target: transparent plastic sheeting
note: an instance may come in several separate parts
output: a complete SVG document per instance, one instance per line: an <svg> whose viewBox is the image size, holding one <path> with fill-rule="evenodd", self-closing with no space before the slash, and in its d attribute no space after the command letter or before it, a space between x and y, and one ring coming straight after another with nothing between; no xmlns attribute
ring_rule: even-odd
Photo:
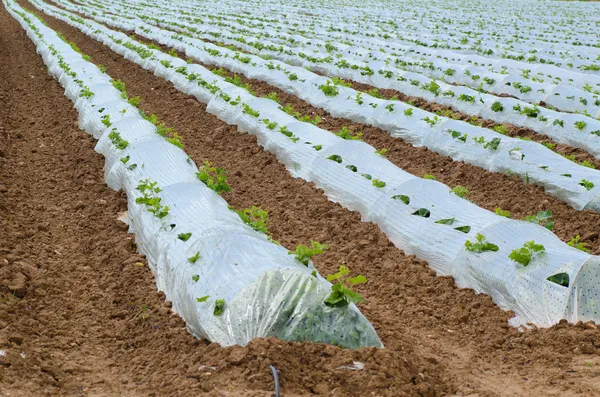
<svg viewBox="0 0 600 397"><path fill-rule="evenodd" d="M173 38L163 30L141 22L136 22L135 33L184 51L186 55L207 63L217 64L243 74L250 78L261 79L328 111L334 116L376 126L390 132L392 136L400 138L416 146L424 146L437 153L495 172L515 173L528 181L543 186L547 192L568 203L578 210L585 209L600 211L600 171L579 165L567 159L537 143L504 136L489 129L473 126L462 121L440 117L398 101L391 101L363 95L361 105L356 102L358 92L350 88L337 86L339 94L333 97L325 95L319 88L330 80L299 67L291 67L283 63L252 56L250 62L235 60L233 51L194 39L182 37ZM172 74L171 79L177 87L181 84L189 86L185 92L196 95L197 91L196 84L189 85L186 76L172 73L176 66L185 66L192 72L202 74L208 82L218 78L209 71L196 65L189 66L180 59L163 54L165 60L175 66L168 71L161 65L151 69L162 77ZM104 31L104 37L92 32L90 35L132 60L139 56L133 51L118 51L121 46L106 36L116 37L115 32L89 19L94 31ZM49 5L43 5L46 12L88 32L90 28L68 18L65 13ZM501 142L494 150L474 141L474 136L489 142L497 138ZM517 100L503 97L506 107L510 109ZM562 134L558 126L555 135L563 137L562 141L569 141L569 134ZM589 190L581 184L583 179L594 184ZM106 23L118 24L119 18L114 16ZM146 59L139 64L147 69L150 61ZM223 54L219 57L209 54L214 49ZM439 120L433 126L424 119ZM289 80L289 74L296 74L297 80ZM206 102L207 98L205 93L199 100ZM600 143L596 149L600 155ZM455 87L456 92L460 92L460 87ZM375 109L370 104L378 104ZM577 115L567 115L569 119ZM274 65L282 70L273 69ZM407 115L409 109L413 114Z"/></svg>
<svg viewBox="0 0 600 397"><path fill-rule="evenodd" d="M438 48L451 49L453 53L472 54L476 52L490 59L500 57L521 59L525 70L530 62L554 63L567 73L581 69L597 60L600 50L595 48L598 36L593 29L595 8L594 3L568 4L562 9L563 17L553 18L539 12L546 9L555 14L559 4L554 2L524 2L504 1L496 2L492 8L488 1L460 1L460 8L445 1L392 3L379 1L371 1L349 6L347 2L329 2L325 5L312 2L291 2L285 5L272 1L230 1L217 4L203 1L183 1L176 4L177 9L185 9L200 17L208 13L222 21L230 20L255 22L257 26L268 17L268 27L278 26L291 34L325 34L333 38L355 38L372 43L374 38L392 47L399 44L414 45L419 49L428 48ZM515 24L519 24L521 32L530 36L519 35L518 40L506 40L506 36L514 36ZM161 6L174 7L167 1L153 1ZM568 15L574 9L580 12ZM474 33L478 41L471 40ZM308 4L311 12L305 12ZM580 22L576 27L572 20ZM562 28L564 35L557 32ZM524 17L534 14L530 19Z"/></svg>
<svg viewBox="0 0 600 397"><path fill-rule="evenodd" d="M375 38L356 38L353 34L325 31L310 35L307 30L314 24L313 20L299 20L296 27L290 27L288 21L269 22L268 27L252 27L233 17L222 17L216 21L205 17L202 24L194 23L193 26L201 32L218 32L230 38L236 36L235 32L243 31L245 36L261 37L265 32L272 33L265 45L271 44L286 46L285 50L298 52L301 45L301 51L317 58L335 57L335 63L342 59L350 60L362 66L367 64L381 66L374 61L386 62L384 66L385 71L393 71L397 74L404 70L411 70L432 78L443 79L447 82L462 84L477 90L481 85L488 92L510 94L527 102L542 101L564 111L588 112L596 117L600 116L600 106L596 100L599 96L583 90L584 85L574 86L575 82L568 84L559 81L551 82L537 78L533 80L519 76L520 71L513 75L487 71L482 66L504 66L516 61L504 60L499 63L493 62L489 58L479 57L475 67L471 56L453 53L449 51L431 49L414 45L394 45L386 41ZM156 15L155 9L149 16L167 18L172 22L182 23L179 10L184 10L198 16L198 10L180 3L175 5L169 3L159 6L168 12ZM116 11L125 16L134 11L134 3L123 9L125 1L117 5L108 3L103 10L96 8L96 12ZM548 70L559 69L550 65L539 65L535 67L528 65L531 74L535 76ZM523 93L512 84L516 82L530 86L531 90ZM578 81L592 79L584 74L570 72L578 77ZM288 38L293 38L295 46L288 48ZM285 33L272 28L285 26ZM494 84L487 83L483 78L493 79ZM215 8L226 9L227 5L221 4ZM403 62L401 67L396 67L396 61ZM62 4L68 3L58 0L53 0ZM452 74L444 72L452 68ZM479 78L473 79L476 74Z"/></svg>
<svg viewBox="0 0 600 397"><path fill-rule="evenodd" d="M436 181L421 179L403 171L381 156L375 155L372 147L363 142L344 140L311 124L300 122L280 110L277 103L264 98L256 98L243 89L226 82L198 65L188 65L183 61L158 51L146 59L110 38L100 25L88 21L83 30L115 51L170 81L180 90L208 103L207 111L243 131L256 135L260 145L277 156L293 175L314 183L333 201L361 213L363 220L376 223L396 246L427 261L441 275L452 275L460 287L467 287L489 294L501 308L515 311L511 324L533 323L539 326L549 326L564 318L570 321L585 320L600 320L596 298L600 284L594 281L600 274L600 259L568 246L543 227L532 223L503 218L453 194L448 187ZM547 253L536 258L526 268L508 259L510 252L531 240L544 244ZM499 246L498 252L473 253L465 251L465 240L474 240L476 233L486 235L489 241ZM182 66L187 67L189 73L198 73L198 79L213 78L211 87L219 87L214 93L174 70ZM297 138L295 142L285 135L271 129L263 122L265 118L287 128ZM568 288L546 279L559 273L567 273L570 280ZM244 105L261 112L258 118L244 111ZM127 35L110 31L116 40L127 41ZM372 184L375 178L387 182L384 188L378 188ZM434 223L439 220L455 218L453 225ZM414 215L420 209L428 209L430 217ZM454 228L469 225L470 231L466 234ZM160 60L170 60L173 68L164 68ZM238 103L234 105L223 98L237 98ZM336 154L341 162L327 159ZM408 200L393 199L404 195ZM321 145L321 150L315 150L315 144ZM131 134L124 129L125 139ZM365 178L368 173L373 180Z"/></svg>
<svg viewBox="0 0 600 397"><path fill-rule="evenodd" d="M324 342L352 348L382 345L372 326L353 303L346 308L331 308L322 303L331 290L331 284L319 276L310 275L315 267L302 265L284 248L269 241L267 237L245 225L220 196L200 182L195 175L197 169L184 152L157 134L155 126L143 119L112 85L109 78L93 64L86 61L50 29L31 16L30 21L44 37L39 38L23 18L13 10L23 11L16 3L5 2L11 15L21 24L35 44L49 71L65 88L67 96L76 104L81 128L99 139L96 150L106 156L105 173L107 184L114 189L124 189L128 198L128 222L141 252L145 254L156 277L157 285L173 303L173 308L184 320L191 333L222 345L245 344L256 337L276 337L288 340ZM159 194L162 203L171 207L168 216L160 221L142 205L136 204L136 198L143 196L135 187L144 179L155 181L163 189ZM118 150L107 136L114 127L129 144L125 150ZM58 58L50 52L49 46L53 46L77 75L69 76L58 64ZM79 78L95 94L90 98L80 97L81 87L74 80ZM219 316L212 314L216 299L225 299L225 312ZM101 126L101 115L110 115L114 124L108 128ZM193 233L185 243L177 238L179 233ZM201 255L195 263L189 261L198 251ZM196 299L207 295L209 300L199 303ZM125 165L120 159L129 155L129 160ZM133 164L138 164L134 170L126 168Z"/></svg>
<svg viewBox="0 0 600 397"><path fill-rule="evenodd" d="M204 62L237 64L233 69L257 79L264 79L272 84L279 82L288 87L294 87L297 95L302 91L298 87L320 80L317 75L303 68L310 67L327 75L342 77L381 88L392 89L450 107L469 115L482 117L500 123L507 123L531 129L548 136L557 142L581 148L600 159L600 121L586 115L565 113L543 108L537 108L537 117L530 117L522 111L533 106L524 100L542 100L561 109L569 109L573 101L566 98L577 98L576 103L583 104L582 100L594 107L598 96L584 92L577 94L571 86L560 86L528 82L534 89L522 100L495 96L466 87L456 86L393 67L393 62L386 62L387 54L328 40L329 44L339 48L339 57L332 63L310 61L305 54L322 59L333 56L330 52L323 51L325 44L310 40L311 48L286 47L285 40L274 41L261 38L260 43L265 47L273 45L282 51L258 50L249 43L240 42L238 36L224 29L220 21L218 27L208 20L202 23L186 21L186 17L172 13L159 14L161 21L159 25L175 31L190 33L183 25L193 26L196 35L203 39L214 39L213 34L218 33L220 42L234 45L249 53L268 55L290 64L303 66L292 67L280 62L264 60L257 56L250 56L252 61L249 65L232 58L222 59L209 54L201 57ZM197 59L204 47L220 51L223 57L236 53L228 49L154 28L142 21L109 16L97 16L109 9L116 14L129 15L134 10L105 5L105 9L89 9L66 1L54 0L65 8L78 11L102 22L122 29L135 30L140 35L167 42ZM363 94L363 105L356 106L356 91L344 90L345 97L333 100L344 100L352 105L355 110L350 119L356 121L354 112L372 113L371 103L380 103L367 94ZM505 86L507 81L523 83L521 76L503 76L495 79L495 83L487 88L493 92ZM372 75L365 75L361 69L342 68L334 64L342 60L349 61L358 66L367 66L377 72ZM480 82L487 75L483 69L469 65L465 70L472 75L480 75ZM300 96L316 106L323 106L322 102L311 96ZM439 88L439 93L435 94L424 88L435 81ZM380 104L385 107L390 104L401 107L406 105L398 101L385 101ZM461 94L474 98L473 102L457 100ZM282 67L282 72L266 68L267 63ZM292 81L288 77L292 72L305 77ZM503 106L503 111L493 111L492 106L498 102ZM261 33L266 29L253 29L243 26L245 31ZM550 65L542 65L545 71L559 69ZM296 44L308 41L293 35ZM151 15L137 14L144 18L156 16L156 9ZM423 116L432 118L437 115L424 111ZM600 117L600 110L588 108L594 114ZM584 127L580 130L575 123L584 123ZM515 61L503 60L502 66ZM196 47L192 51L183 43ZM403 124L402 128L411 128L411 124ZM451 96L442 94L450 91L455 93ZM379 126L376 119L372 119L373 124ZM542 91L546 94L538 99ZM504 135L493 133L500 138ZM271 75L276 75L271 79L266 79ZM382 71L394 73L388 75ZM390 112L394 117L397 112ZM472 125L463 123L468 128Z"/></svg>

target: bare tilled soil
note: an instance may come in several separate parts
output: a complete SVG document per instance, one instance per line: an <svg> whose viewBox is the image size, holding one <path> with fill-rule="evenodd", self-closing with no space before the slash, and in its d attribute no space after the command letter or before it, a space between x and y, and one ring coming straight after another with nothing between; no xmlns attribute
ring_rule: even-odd
<svg viewBox="0 0 600 397"><path fill-rule="evenodd" d="M289 248L312 239L331 245L329 251L314 260L321 274L330 274L343 262L370 281L359 289L366 299L359 307L375 327L386 348L351 351L321 344L293 343L272 339L255 340L247 346L225 348L191 336L155 286L152 275L117 216L126 209L125 197L108 189L103 182L103 158L93 151L94 141L77 128L77 115L58 83L50 78L35 49L18 24L2 8L0 15L0 133L0 262L2 285L0 293L0 395L15 396L175 396L270 396L274 387L269 364L279 369L284 396L332 395L339 396L583 396L600 395L600 332L594 324L563 325L520 332L506 324L511 314L500 310L487 296L456 288L450 277L437 277L427 264L396 249L374 224L360 222L360 216L328 201L314 185L292 178L272 154L262 151L253 136L241 133L205 112L205 106L66 24L38 12L48 25L73 41L111 76L125 82L129 96L141 96L140 108L177 130L184 138L187 152L198 162L207 159L228 170L232 191L223 196L236 209L256 204L270 211L269 229L274 238ZM411 166L417 175L451 165L418 148L423 159ZM516 196L509 180L499 179L508 197ZM522 197L501 207L519 213L516 206L527 201ZM363 371L341 368L357 360L365 364ZM550 200L538 189L526 187ZM499 192L483 191L493 197Z"/></svg>

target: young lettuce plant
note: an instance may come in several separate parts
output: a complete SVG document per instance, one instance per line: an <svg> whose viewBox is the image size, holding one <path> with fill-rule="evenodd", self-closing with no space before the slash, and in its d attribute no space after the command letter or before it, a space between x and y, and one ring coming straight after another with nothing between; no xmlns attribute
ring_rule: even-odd
<svg viewBox="0 0 600 397"><path fill-rule="evenodd" d="M362 140L361 138L363 134L362 132L356 133L355 133L350 130L345 126L342 126L342 130L335 132L335 134L343 139L348 140Z"/></svg>
<svg viewBox="0 0 600 397"><path fill-rule="evenodd" d="M465 249L470 252L481 253L488 251L497 252L499 248L498 246L492 243L486 241L486 237L479 233L476 236L476 242L472 242L468 240L465 243Z"/></svg>
<svg viewBox="0 0 600 397"><path fill-rule="evenodd" d="M287 254L294 255L295 259L304 265L308 267L311 258L315 255L321 254L330 247L326 244L322 244L316 241L310 241L311 247L302 244L298 244L295 251L289 251Z"/></svg>
<svg viewBox="0 0 600 397"><path fill-rule="evenodd" d="M268 235L267 222L268 224L268 212L257 206L252 206L252 207L239 210L234 210L242 220L245 223L257 231Z"/></svg>
<svg viewBox="0 0 600 397"><path fill-rule="evenodd" d="M507 210L503 210L502 208L498 207L495 210L495 214L501 216L508 218L510 218L510 212Z"/></svg>
<svg viewBox="0 0 600 397"><path fill-rule="evenodd" d="M168 215L169 211L169 207L161 205L161 198L156 195L162 191L157 185L157 182L148 180L150 179L144 179L146 180L141 180L136 189L141 192L144 196L136 198L135 202L146 206L148 211L149 212L159 219L162 219Z"/></svg>
<svg viewBox="0 0 600 397"><path fill-rule="evenodd" d="M554 221L550 218L552 218L552 211L548 210L549 211L538 211L536 215L527 216L523 219L526 221L538 224L545 227L549 230L552 230L554 226Z"/></svg>
<svg viewBox="0 0 600 397"><path fill-rule="evenodd" d="M460 197L464 199L465 199L469 196L470 192L468 188L458 185L452 189L451 192Z"/></svg>
<svg viewBox="0 0 600 397"><path fill-rule="evenodd" d="M205 161L203 166L199 167L199 172L196 173L197 178L201 181L208 187L219 194L231 191L230 187L227 183L227 174L225 170L220 168L213 167L212 163L208 161Z"/></svg>
<svg viewBox="0 0 600 397"><path fill-rule="evenodd" d="M318 88L325 94L323 95L329 96L331 97L339 95L339 91L336 85L336 84L329 80L325 84L321 85Z"/></svg>
<svg viewBox="0 0 600 397"><path fill-rule="evenodd" d="M582 251L589 253L590 251L587 247L587 243L583 242L580 242L581 237L579 236L581 235L577 235L571 239L567 244L568 245Z"/></svg>
<svg viewBox="0 0 600 397"><path fill-rule="evenodd" d="M526 267L531 261L533 257L542 255L545 251L545 247L541 244L537 244L532 240L524 243L523 247L514 250L509 254L509 258L514 261Z"/></svg>
<svg viewBox="0 0 600 397"><path fill-rule="evenodd" d="M346 307L351 303L356 303L364 301L364 298L358 293L352 290L353 287L360 284L366 283L367 279L364 276L360 275L350 278L346 278L350 271L346 266L341 265L337 273L327 276L327 280L331 282L336 281L336 283L332 285L332 291L325 299L324 304L330 307Z"/></svg>

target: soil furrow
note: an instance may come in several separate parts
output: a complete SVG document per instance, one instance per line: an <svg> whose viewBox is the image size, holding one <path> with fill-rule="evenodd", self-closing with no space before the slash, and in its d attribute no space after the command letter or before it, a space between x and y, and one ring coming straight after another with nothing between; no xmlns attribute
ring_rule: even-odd
<svg viewBox="0 0 600 397"><path fill-rule="evenodd" d="M311 184L292 178L274 156L261 150L253 136L242 134L205 112L205 105L177 91L167 82L142 69L60 21L38 12L50 27L63 33L96 62L105 66L108 74L125 82L130 97L141 96L140 107L147 113L153 113L183 136L187 151L196 161L211 160L229 171L232 192L223 196L237 209L257 204L270 211L270 231L286 248L315 239L330 245L330 251L314 260L322 275L331 273L342 263L367 276L369 283L360 289L367 301L360 308L373 323L387 347L381 350L367 349L348 351L329 346L266 340L253 341L248 347L220 348L216 345L194 340L188 335L177 338L182 322L176 319L169 333L152 321L154 310L143 322L145 310L134 318L143 324L128 329L131 339L123 346L112 339L99 344L115 356L113 374L133 392L144 394L152 390L161 395L184 394L195 389L228 391L228 383L236 390L268 390L272 384L267 364L274 363L279 369L287 392L344 395L442 395L455 392L489 395L527 394L535 389L545 396L562 387L574 395L598 392L600 388L594 377L598 373L593 369L600 333L592 324L575 326L560 324L549 329L520 332L507 326L508 313L498 309L487 296L476 295L470 290L458 290L449 277L436 277L424 262L405 256L372 224L360 222L360 216L326 200L322 193ZM337 368L353 361L366 362L365 371L348 371ZM207 368L200 365L216 366L216 370L206 377Z"/></svg>

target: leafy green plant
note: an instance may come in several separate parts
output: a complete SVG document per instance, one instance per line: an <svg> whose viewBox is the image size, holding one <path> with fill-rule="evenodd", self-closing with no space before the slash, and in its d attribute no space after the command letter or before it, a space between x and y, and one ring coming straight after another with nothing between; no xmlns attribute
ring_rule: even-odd
<svg viewBox="0 0 600 397"><path fill-rule="evenodd" d="M580 235L577 235L571 239L567 244L570 246L582 251L587 252L589 253L590 251L587 247L587 243L579 241L581 239Z"/></svg>
<svg viewBox="0 0 600 397"><path fill-rule="evenodd" d="M408 196L404 195L396 195L391 197L392 199L401 201L407 205L410 203L410 199Z"/></svg>
<svg viewBox="0 0 600 397"><path fill-rule="evenodd" d="M587 191L591 190L594 186L594 184L592 182L585 179L582 179L580 183L578 184L586 188Z"/></svg>
<svg viewBox="0 0 600 397"><path fill-rule="evenodd" d="M327 276L327 280L330 282L335 282L332 286L332 291L325 299L324 304L330 307L345 307L352 303L356 303L364 301L364 298L358 293L352 290L353 287L360 284L366 283L367 279L363 275L358 275L354 277L347 278L350 271L346 266L341 265L338 272Z"/></svg>
<svg viewBox="0 0 600 397"><path fill-rule="evenodd" d="M362 134L363 136L362 132L356 133L356 134L350 130L345 126L342 126L342 129L334 134L346 140L361 140Z"/></svg>
<svg viewBox="0 0 600 397"><path fill-rule="evenodd" d="M409 117L413 115L413 108L408 108L406 109L405 109L403 113L405 114L403 115L409 116Z"/></svg>
<svg viewBox="0 0 600 397"><path fill-rule="evenodd" d="M222 315L225 309L225 300L223 299L219 299L215 301L214 310L213 312L214 316L218 316Z"/></svg>
<svg viewBox="0 0 600 397"><path fill-rule="evenodd" d="M505 126L502 124L498 125L497 125L492 128L495 132L505 135L509 132L509 129Z"/></svg>
<svg viewBox="0 0 600 397"><path fill-rule="evenodd" d="M207 301L209 298L209 296L207 295L202 297L196 298L196 299L198 303L202 303Z"/></svg>
<svg viewBox="0 0 600 397"><path fill-rule="evenodd" d="M455 227L454 230L456 230L466 234L470 232L471 228L470 226L467 225L463 226Z"/></svg>
<svg viewBox="0 0 600 397"><path fill-rule="evenodd" d="M493 103L491 109L495 112L499 112L503 111L504 108L501 102L497 101Z"/></svg>
<svg viewBox="0 0 600 397"><path fill-rule="evenodd" d="M497 150L499 145L501 142L501 138L496 137L491 140L485 143L484 146L485 149L496 150Z"/></svg>
<svg viewBox="0 0 600 397"><path fill-rule="evenodd" d="M156 195L162 191L156 181L152 181L148 179L144 180L141 180L136 189L141 192L144 196L136 198L135 202L138 204L145 205L149 212L159 219L162 219L168 215L170 207L161 205L161 198Z"/></svg>
<svg viewBox="0 0 600 397"><path fill-rule="evenodd" d="M425 174L423 177L423 179L433 180L437 180L436 177L430 174Z"/></svg>
<svg viewBox="0 0 600 397"><path fill-rule="evenodd" d="M327 80L326 84L323 84L318 87L324 94L324 95L329 96L331 97L339 95L339 91L335 83L334 84L331 80Z"/></svg>
<svg viewBox="0 0 600 397"><path fill-rule="evenodd" d="M287 254L294 255L295 259L304 265L308 266L311 259L314 255L322 254L326 250L329 248L327 244L322 244L316 241L310 241L311 247L305 246L307 245L298 244L295 251L289 251Z"/></svg>
<svg viewBox="0 0 600 397"><path fill-rule="evenodd" d="M278 100L277 93L275 92L270 92L270 93L266 95L266 98L270 99L278 103L280 103L279 98Z"/></svg>
<svg viewBox="0 0 600 397"><path fill-rule="evenodd" d="M294 135L292 131L288 130L287 126L282 126L281 128L280 126L279 132L291 139L294 142L296 142L300 139Z"/></svg>
<svg viewBox="0 0 600 397"><path fill-rule="evenodd" d="M198 282L200 278L201 277L197 274L192 276L192 280L195 282Z"/></svg>
<svg viewBox="0 0 600 397"><path fill-rule="evenodd" d="M586 122L582 121L578 121L574 123L575 128L576 128L581 131L582 130L587 126Z"/></svg>
<svg viewBox="0 0 600 397"><path fill-rule="evenodd" d="M245 102L243 105L243 113L248 114L252 116L257 118L260 116L259 112L252 108L248 105Z"/></svg>
<svg viewBox="0 0 600 397"><path fill-rule="evenodd" d="M117 128L113 128L108 137L118 150L123 150L128 147L129 143L125 140L121 138L120 133L115 129Z"/></svg>
<svg viewBox="0 0 600 397"><path fill-rule="evenodd" d="M431 213L428 209L424 208L419 208L418 210L412 213L412 215L415 215L420 216L425 218L429 218L431 214Z"/></svg>
<svg viewBox="0 0 600 397"><path fill-rule="evenodd" d="M461 94L457 99L461 101L463 101L473 103L475 102L475 98L474 96L470 96L465 94Z"/></svg>
<svg viewBox="0 0 600 397"><path fill-rule="evenodd" d="M465 187L458 185L452 189L451 192L462 198L466 199L470 193L469 189Z"/></svg>
<svg viewBox="0 0 600 397"><path fill-rule="evenodd" d="M180 148L180 149L184 149L184 145L182 141L182 137L175 132L174 131L171 137L167 137L167 141L172 144Z"/></svg>
<svg viewBox="0 0 600 397"><path fill-rule="evenodd" d="M386 186L386 183L377 179L372 179L372 185L378 188L382 188Z"/></svg>
<svg viewBox="0 0 600 397"><path fill-rule="evenodd" d="M464 134L459 131L455 130L449 130L448 132L450 133L452 138L464 142L462 143L466 142L468 135L469 134L464 133Z"/></svg>
<svg viewBox="0 0 600 397"><path fill-rule="evenodd" d="M209 188L219 194L231 191L230 187L227 183L227 174L225 170L221 168L214 167L212 163L208 161L205 161L203 166L199 167L199 172L196 173L197 178L205 184Z"/></svg>
<svg viewBox="0 0 600 397"><path fill-rule="evenodd" d="M177 238L182 241L184 242L188 241L192 234L193 233L189 232L187 233L182 233L178 234Z"/></svg>
<svg viewBox="0 0 600 397"><path fill-rule="evenodd" d="M140 96L136 96L136 97L128 99L128 103L135 107L138 107L141 99Z"/></svg>
<svg viewBox="0 0 600 397"><path fill-rule="evenodd" d="M545 227L549 230L552 230L554 226L554 221L550 218L552 218L552 211L548 210L546 211L538 211L536 215L533 215L524 217L524 221L535 223Z"/></svg>
<svg viewBox="0 0 600 397"><path fill-rule="evenodd" d="M269 130L274 130L277 126L278 125L277 122L272 122L268 119L262 119L263 122Z"/></svg>
<svg viewBox="0 0 600 397"><path fill-rule="evenodd" d="M386 148L382 148L377 150L376 149L375 153L380 156L385 157L385 156L388 151L388 149Z"/></svg>
<svg viewBox="0 0 600 397"><path fill-rule="evenodd" d="M338 163L342 163L342 161L343 161L341 156L334 154L326 158L329 160L330 160L334 161Z"/></svg>
<svg viewBox="0 0 600 397"><path fill-rule="evenodd" d="M332 80L335 85L340 85L346 87L352 87L352 83L337 77L333 77Z"/></svg>
<svg viewBox="0 0 600 397"><path fill-rule="evenodd" d="M502 208L498 207L495 210L495 214L505 217L510 218L510 212L507 210L503 210Z"/></svg>
<svg viewBox="0 0 600 397"><path fill-rule="evenodd" d="M514 261L521 264L521 265L526 266L530 263L534 256L538 256L542 255L545 251L545 247L541 244L537 244L532 240L524 243L523 247L514 250L509 254L509 258Z"/></svg>
<svg viewBox="0 0 600 397"><path fill-rule="evenodd" d="M421 119L424 121L429 124L432 128L439 122L442 120L436 115L432 119L428 117Z"/></svg>
<svg viewBox="0 0 600 397"><path fill-rule="evenodd" d="M105 115L101 117L101 121L106 127L110 127L112 125L111 121L110 116L109 114L105 114Z"/></svg>
<svg viewBox="0 0 600 397"><path fill-rule="evenodd" d="M257 231L268 235L267 222L268 224L268 211L262 209L261 207L252 205L254 206L240 210L234 210L242 220L245 223Z"/></svg>
<svg viewBox="0 0 600 397"><path fill-rule="evenodd" d="M562 286L567 287L569 286L569 275L566 273L559 273L548 277L547 280L553 282Z"/></svg>
<svg viewBox="0 0 600 397"><path fill-rule="evenodd" d="M93 96L94 94L90 89L86 87L80 91L80 97L89 98Z"/></svg>
<svg viewBox="0 0 600 397"><path fill-rule="evenodd" d="M201 258L201 255L199 250L196 254L189 258L188 259L189 262L194 263L199 259Z"/></svg>
<svg viewBox="0 0 600 397"><path fill-rule="evenodd" d="M498 246L492 243L486 241L486 237L479 233L476 236L476 241L472 242L469 240L465 241L465 249L470 252L481 253L489 251L494 252L498 251Z"/></svg>

